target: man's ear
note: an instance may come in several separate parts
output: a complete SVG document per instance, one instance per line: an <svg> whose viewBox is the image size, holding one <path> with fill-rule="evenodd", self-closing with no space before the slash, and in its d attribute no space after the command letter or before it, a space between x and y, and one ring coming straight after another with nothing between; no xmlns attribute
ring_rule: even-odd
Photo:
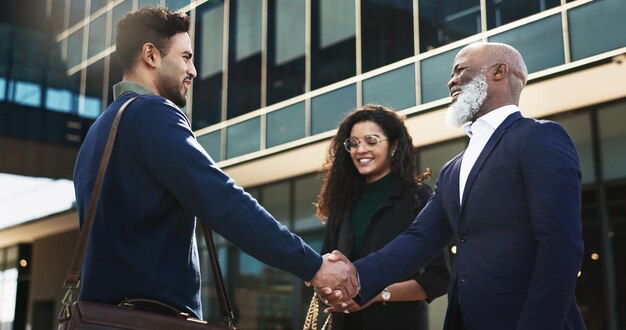
<svg viewBox="0 0 626 330"><path fill-rule="evenodd" d="M145 43L142 48L141 51L141 58L144 63L150 67L155 68L160 60L160 53L158 49L151 43Z"/></svg>
<svg viewBox="0 0 626 330"><path fill-rule="evenodd" d="M505 78L505 77L508 73L508 67L506 64L502 63L496 65L492 74L493 81L494 80L501 80Z"/></svg>

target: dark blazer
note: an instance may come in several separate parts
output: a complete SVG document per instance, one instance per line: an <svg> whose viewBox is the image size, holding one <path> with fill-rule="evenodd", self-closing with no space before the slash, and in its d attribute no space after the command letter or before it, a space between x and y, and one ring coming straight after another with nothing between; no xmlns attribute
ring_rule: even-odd
<svg viewBox="0 0 626 330"><path fill-rule="evenodd" d="M370 220L363 238L361 254L367 255L381 248L401 233L405 231L430 198L433 192L431 187L424 184L414 187L403 183L398 177L393 175L389 196L382 204ZM360 312L352 313L346 317L363 317L363 329L388 329L392 320L395 329L416 329L423 315L423 302L419 301L409 302L390 302L385 305L376 302ZM417 271L401 281L413 278L423 287L428 297L428 302L446 293L449 277L449 271L442 252L422 271ZM349 209L347 209L340 224L336 225L328 224L322 249L322 253L328 253L336 249L347 255L351 254L353 240ZM333 316L333 329L347 329L345 325L345 314L336 312Z"/></svg>
<svg viewBox="0 0 626 330"><path fill-rule="evenodd" d="M457 244L457 251L453 262L445 329L453 329L461 314L464 329L585 329L574 295L577 276L581 266L583 249L580 202L580 174L578 158L572 141L563 128L554 122L522 118L521 113L517 112L508 117L495 131L470 172L464 192L463 205L459 206L459 175L462 153L443 166L438 182L436 193L408 230L378 252L354 263L360 275L362 300L366 301L386 285L406 277L425 264L454 238Z"/></svg>

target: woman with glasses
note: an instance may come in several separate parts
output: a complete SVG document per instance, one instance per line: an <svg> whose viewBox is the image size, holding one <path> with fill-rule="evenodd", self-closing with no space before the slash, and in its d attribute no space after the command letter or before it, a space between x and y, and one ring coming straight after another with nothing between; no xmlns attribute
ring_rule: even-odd
<svg viewBox="0 0 626 330"><path fill-rule="evenodd" d="M381 106L368 104L348 115L341 124L329 148L325 165L322 172L325 178L317 204L317 216L327 224L322 253L338 250L354 261L381 248L405 230L424 206L432 193L432 189L422 181L430 176L429 172L417 176L416 155L412 142L402 118L392 111ZM425 317L423 301L429 302L445 293L450 278L443 252L433 260L428 267L403 281L391 285L362 307L351 300L348 307L349 314L333 313L332 329L425 329Z"/></svg>

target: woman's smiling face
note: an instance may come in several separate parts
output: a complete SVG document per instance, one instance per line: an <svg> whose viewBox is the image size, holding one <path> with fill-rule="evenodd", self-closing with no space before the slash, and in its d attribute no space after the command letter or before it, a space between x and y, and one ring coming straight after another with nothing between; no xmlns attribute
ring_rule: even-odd
<svg viewBox="0 0 626 330"><path fill-rule="evenodd" d="M349 136L359 143L350 149L350 155L354 165L360 174L364 176L367 183L374 182L391 172L391 153L389 141L387 137L380 126L372 121L363 121L355 124L352 128ZM378 140L377 144L374 142Z"/></svg>

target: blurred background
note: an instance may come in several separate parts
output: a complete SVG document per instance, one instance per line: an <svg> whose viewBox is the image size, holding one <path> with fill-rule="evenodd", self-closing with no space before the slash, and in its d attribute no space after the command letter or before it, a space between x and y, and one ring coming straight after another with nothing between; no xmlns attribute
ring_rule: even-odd
<svg viewBox="0 0 626 330"><path fill-rule="evenodd" d="M321 183L317 174L338 123L347 113L368 102L390 106L405 116L417 150L419 167L433 169L433 186L442 164L465 148L467 141L462 130L445 127L442 115L450 101L446 87L455 53L470 42L493 41L509 43L522 52L531 75L520 104L524 116L556 120L568 130L577 146L583 172L582 194L585 255L576 293L588 329L626 329L626 92L626 1L622 0L138 0L0 0L0 329L54 329L63 293L62 284L77 237L78 227L71 179L75 157L88 128L112 99L111 87L122 78L115 54L116 23L128 12L145 5L160 4L188 13L192 19L192 38L197 75L186 110L199 141L221 167L265 206L275 217L319 251L324 227L314 216L314 205ZM291 274L269 268L216 235L220 259L241 329L301 329L312 291ZM205 318L220 321L204 245L200 247L203 263L203 302ZM441 329L447 300L444 296L425 306L423 329Z"/></svg>

